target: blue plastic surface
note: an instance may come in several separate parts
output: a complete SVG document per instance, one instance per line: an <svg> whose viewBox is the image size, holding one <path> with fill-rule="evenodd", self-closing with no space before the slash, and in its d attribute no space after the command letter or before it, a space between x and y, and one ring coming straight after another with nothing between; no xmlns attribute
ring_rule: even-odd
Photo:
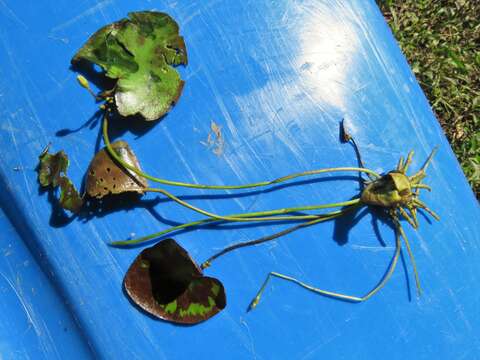
<svg viewBox="0 0 480 360"><path fill-rule="evenodd" d="M46 289L17 303L9 297L0 314L0 332L9 333L2 327L17 318L23 320L0 343L0 352L17 347L25 359L41 352L47 358L60 358L72 348L79 359L87 357L88 347L97 358L126 359L139 358L172 359L209 358L304 359L327 358L452 359L479 358L480 315L478 305L480 242L480 209L423 94L373 0L333 1L128 1L124 0L39 2L0 0L0 117L0 204L20 237L2 219L1 252L10 244L23 250L16 263L2 259L0 285L12 297L14 274L4 269L21 267L21 262L35 258L54 285L48 285L35 265L22 279L22 288L37 288L40 280ZM365 303L353 304L318 296L290 283L274 280L256 310L246 314L247 305L270 270L286 273L325 289L359 295L366 293L382 277L393 253L394 232L368 213L350 224L327 223L297 232L275 242L238 251L218 260L206 273L224 281L229 302L224 312L195 327L176 326L149 317L131 305L121 290L124 273L141 248L117 249L107 246L108 241L143 235L168 227L171 221L184 222L200 216L162 199L157 205L150 194L135 208L71 219L66 225L53 216L47 194L39 193L35 170L38 155L50 140L54 150L64 149L72 159L69 173L78 185L95 150L99 127L85 127L66 136L56 136L58 130L79 128L96 112L96 105L77 83L68 61L95 29L125 16L131 10L156 9L167 12L177 20L188 47L189 65L181 71L186 83L182 97L170 114L150 129L126 124L116 132L131 143L146 170L168 179L215 184L232 184L257 181L315 168L357 165L352 147L338 142L338 125L343 116L362 151L367 166L380 172L392 169L400 156L414 149L413 170L419 167L436 144L440 147L425 180L434 190L422 197L442 218L437 224L421 216L417 233L407 226L424 289L423 297L416 297L410 263L401 264L384 290ZM242 196L225 197L225 192L203 191L174 188L170 190L211 211L222 214L346 200L359 192L355 178L326 176L321 180L264 192L228 192ZM176 235L176 239L200 262L225 245L273 233L287 224L252 226L225 226L220 229L198 229ZM59 321L72 331L62 337L44 338L49 332L29 333L22 343L16 343L22 325L44 321L51 334L60 334ZM224 143L220 147L206 146L212 122L221 127ZM25 319L25 308L40 308L33 320ZM80 332L70 321L75 317ZM42 310L50 301L51 311ZM61 299L67 302L67 314Z"/></svg>
<svg viewBox="0 0 480 360"><path fill-rule="evenodd" d="M36 260L28 250L16 231L0 208L0 292L1 296L0 309L1 318L0 325L0 353L2 359L20 359L89 358L91 354L87 341L79 330L63 301L38 265Z"/></svg>

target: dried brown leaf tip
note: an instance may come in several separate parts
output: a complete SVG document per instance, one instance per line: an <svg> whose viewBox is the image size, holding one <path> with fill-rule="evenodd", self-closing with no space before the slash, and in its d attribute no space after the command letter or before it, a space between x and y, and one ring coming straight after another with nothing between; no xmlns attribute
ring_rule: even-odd
<svg viewBox="0 0 480 360"><path fill-rule="evenodd" d="M63 150L60 151L54 154L49 153L49 145L42 152L39 157L39 165L37 169L38 173L38 180L42 187L50 187L54 190L60 188L59 204L65 209L75 213L79 212L83 204L83 200L73 184L69 179L66 174L69 164L68 157Z"/></svg>
<svg viewBox="0 0 480 360"><path fill-rule="evenodd" d="M224 288L221 282L214 278L203 276L202 272L186 251L172 239L166 239L149 248L143 250L130 267L125 277L124 282L125 289L130 298L141 308L147 312L161 319L176 323L189 324L195 324L207 320L222 310L226 305L226 298Z"/></svg>
<svg viewBox="0 0 480 360"><path fill-rule="evenodd" d="M352 137L348 131L346 125L345 126L345 121L343 118L340 124L340 139L342 143L346 143L353 139L352 138Z"/></svg>
<svg viewBox="0 0 480 360"><path fill-rule="evenodd" d="M86 182L86 191L89 196L99 199L110 194L119 194L129 192L135 192L143 194L148 184L145 179L124 168L115 161L109 154L106 147L97 153L91 162L87 173ZM140 170L139 162L133 151L125 141L116 141L110 145L122 159L122 160Z"/></svg>

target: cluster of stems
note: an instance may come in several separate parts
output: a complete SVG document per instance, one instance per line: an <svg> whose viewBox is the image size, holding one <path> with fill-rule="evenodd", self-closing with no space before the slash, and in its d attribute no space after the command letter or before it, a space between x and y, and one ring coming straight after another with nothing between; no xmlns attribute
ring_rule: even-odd
<svg viewBox="0 0 480 360"><path fill-rule="evenodd" d="M218 223L230 222L304 221L296 225L271 235L254 240L237 243L227 247L212 256L200 265L202 269L208 268L214 260L231 251L244 247L256 245L279 238L300 229L337 218L363 205L360 198L335 203L301 206L253 212L224 215L214 214L180 199L166 190L159 188L148 188L144 190L159 193L185 207L208 217L207 218L178 225L149 235L134 239L111 242L115 246L130 246L157 239L169 233L189 228ZM153 176L123 161L111 146L108 134L108 114L106 112L103 123L103 138L108 152L120 165L138 175L156 183L167 185L200 189L224 190L257 188L277 184L300 177L333 172L351 172L366 173L372 181L380 177L375 171L362 167L343 167L319 169L296 173L281 177L273 180L239 185L210 185L196 184L167 180ZM272 276L293 282L309 290L322 295L346 301L359 302L367 300L383 288L392 275L397 264L401 249L400 242L400 232L396 230L396 250L387 272L378 284L364 296L360 297L320 289L307 284L295 278L276 272L270 272L262 286L250 304L248 310L255 308L259 302L268 282ZM338 208L336 210L324 213L300 215L285 215L285 214L326 209ZM350 139L358 155L358 148L351 137ZM415 267L416 280L418 278ZM408 240L404 238L408 245Z"/></svg>
<svg viewBox="0 0 480 360"><path fill-rule="evenodd" d="M219 224L227 222L256 222L291 221L300 223L277 233L258 239L239 243L229 246L212 256L201 265L202 270L209 267L214 260L227 253L242 247L255 245L276 239L299 229L303 228L340 217L353 210L366 205L360 197L345 201L335 203L289 207L277 209L224 215L216 214L193 205L177 197L163 188L149 188L144 191L162 194L180 205L205 216L206 218L178 225L149 235L134 239L112 242L111 245L118 246L129 246L139 244L156 239L173 232L199 226ZM235 190L250 189L279 184L290 180L302 177L337 172L353 172L367 175L372 182L381 177L375 171L365 168L356 143L350 135L344 133L344 141L352 143L359 161L360 167L344 167L326 168L295 173L271 180L239 185L207 185L168 180L153 176L124 161L111 145L108 133L108 123L112 108L113 100L110 94L113 92L106 92L107 95L102 98L106 102L100 106L104 111L102 129L103 139L108 152L116 162L126 170L151 181L163 185L198 189L219 190ZM412 262L418 291L421 291L417 270L407 237L401 226L398 216L392 210L390 214L395 225L396 243L395 252L386 273L377 285L363 297L352 296L316 288L290 276L274 272L269 273L264 283L251 303L249 309L253 309L258 303L271 277L275 277L290 281L316 293L346 301L359 302L367 300L381 289L391 276L397 264L401 250L401 238L403 238L409 255ZM99 98L90 89L85 79L79 77L80 84L84 87L98 100ZM420 188L429 188L420 184L414 189L417 195ZM317 212L325 209L336 209L328 212Z"/></svg>
<svg viewBox="0 0 480 360"><path fill-rule="evenodd" d="M357 198L347 201L325 204L300 206L261 211L235 214L223 215L216 214L195 206L177 197L165 189L148 187L144 191L159 193L179 204L191 210L206 216L207 218L175 226L165 230L136 239L111 242L115 246L123 246L134 245L155 239L174 231L219 222L257 222L280 221L306 221L314 224L336 218L343 215L352 209L361 205L361 199ZM225 190L240 189L249 189L278 184L300 177L336 172L354 172L365 173L374 178L381 177L375 171L361 167L346 167L326 168L295 173L272 180L238 185L209 185L188 183L163 179L149 174L124 161L111 145L108 134L108 114L107 110L104 116L102 133L107 150L119 165L137 175L156 183L173 186L200 189ZM338 210L325 213L294 215L285 215L299 212L320 210L338 208Z"/></svg>

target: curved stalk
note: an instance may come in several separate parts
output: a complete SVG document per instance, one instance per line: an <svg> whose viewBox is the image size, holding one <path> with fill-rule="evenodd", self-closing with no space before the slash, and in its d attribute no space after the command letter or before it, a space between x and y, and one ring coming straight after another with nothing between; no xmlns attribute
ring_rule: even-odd
<svg viewBox="0 0 480 360"><path fill-rule="evenodd" d="M107 150L114 159L125 168L130 170L138 175L154 182L166 185L200 189L226 190L241 189L246 189L266 186L280 183L300 177L325 173L336 172L361 172L369 174L376 178L380 177L380 175L369 169L357 167L348 167L326 168L295 173L272 180L240 185L208 185L188 183L168 180L152 176L133 166L127 163L121 159L112 147L108 135L108 112L106 112L103 119L103 137Z"/></svg>
<svg viewBox="0 0 480 360"><path fill-rule="evenodd" d="M270 272L254 299L251 302L249 306L248 311L252 310L257 306L266 287L269 281L272 276L280 278L294 283L315 293L325 296L341 300L355 302L362 302L367 300L370 298L383 288L391 277L396 267L401 250L400 235L400 231L396 230L396 247L395 252L387 272L378 284L370 291L365 295L360 297L358 296L347 295L335 292L319 289L290 276L275 272Z"/></svg>
<svg viewBox="0 0 480 360"><path fill-rule="evenodd" d="M244 247L257 245L266 242L271 241L280 237L286 235L302 228L312 226L318 223L330 220L341 216L352 210L358 206L357 204L345 208L339 211L326 214L322 217L306 222L300 224L286 229L277 233L260 238L259 239L242 242L237 243L227 247L212 256L205 261L201 266L202 270L210 266L212 261L222 256L231 251Z"/></svg>
<svg viewBox="0 0 480 360"><path fill-rule="evenodd" d="M204 219L190 222L171 227L167 229L145 236L136 239L110 242L110 245L115 246L128 246L135 245L152 240L159 237L175 231L197 226L205 225L223 221L215 218ZM343 214L348 209L360 206L362 204L358 203L358 204L351 205L343 209L323 214L311 215L290 216L288 220L292 221L321 219L339 214ZM233 217L237 219L241 219L247 217L252 217L261 216L266 214L269 215L285 213L283 208L278 210L256 212L232 214L227 217ZM273 218L278 221L280 217ZM291 210L295 212L300 210Z"/></svg>
<svg viewBox="0 0 480 360"><path fill-rule="evenodd" d="M422 295L422 290L419 276L415 259L409 243L409 241L399 221L397 219L396 221L397 231L399 232L401 236L404 240L407 250L413 269L415 280L418 295Z"/></svg>

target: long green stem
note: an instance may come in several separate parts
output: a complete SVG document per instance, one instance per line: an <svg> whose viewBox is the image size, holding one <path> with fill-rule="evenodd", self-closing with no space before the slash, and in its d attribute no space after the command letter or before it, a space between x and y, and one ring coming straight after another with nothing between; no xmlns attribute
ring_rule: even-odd
<svg viewBox="0 0 480 360"><path fill-rule="evenodd" d="M161 184L184 187L202 189L224 190L256 188L280 183L300 177L325 173L336 172L363 172L371 175L377 178L381 176L370 169L355 167L347 167L327 168L295 173L272 180L240 185L211 185L195 184L175 181L167 180L152 176L133 166L127 163L121 159L112 147L108 135L108 114L106 111L103 121L103 138L107 149L111 156L120 164L127 169L142 177Z"/></svg>
<svg viewBox="0 0 480 360"><path fill-rule="evenodd" d="M318 205L303 206L299 207L285 208L274 210L258 212L256 213L255 217L243 217L239 218L238 216L224 216L209 212L194 206L178 198L166 190L157 188L146 188L145 191L150 192L157 192L163 194L174 201L183 206L194 211L212 218L219 220L243 222L258 221L267 221L290 220L292 217L277 217L279 216L272 217L269 215L278 215L301 211L315 210L329 208L347 206L357 204L361 201L359 198L343 202ZM302 219L295 216L295 220Z"/></svg>
<svg viewBox="0 0 480 360"><path fill-rule="evenodd" d="M377 286L362 297L347 295L335 292L325 290L314 287L293 277L276 272L270 272L254 299L251 302L248 309L249 311L253 309L257 306L266 287L269 281L272 276L280 278L294 283L315 293L326 296L342 300L357 302L362 302L367 300L383 288L391 277L396 267L399 257L401 249L400 236L399 231L396 231L396 247L394 255L387 272Z"/></svg>
<svg viewBox="0 0 480 360"><path fill-rule="evenodd" d="M227 247L223 249L206 260L201 266L202 270L210 266L212 261L226 254L227 253L240 248L245 247L261 244L273 240L291 233L302 228L312 226L318 223L327 221L341 216L352 210L358 206L350 206L334 213L322 214L325 216L310 221L299 224L281 231L274 234L259 238L259 239L236 243Z"/></svg>
<svg viewBox="0 0 480 360"><path fill-rule="evenodd" d="M135 245L155 239L172 232L196 226L200 226L217 222L224 221L213 218L209 218L207 219L203 219L182 224L145 236L136 239L110 242L110 245L115 246L128 246ZM348 209L360 206L360 202L355 204L347 206L347 208L323 214L313 215L291 216L290 215L289 220L304 220L321 219L344 213ZM260 212L256 212L233 214L229 215L228 217L240 218L261 216L268 213L268 215L285 213L285 209L280 209L278 210L274 210L267 212L264 211ZM276 217L275 220L280 220L280 217ZM302 211L300 210L291 210L294 211ZM293 209L300 209L298 208L290 208Z"/></svg>

